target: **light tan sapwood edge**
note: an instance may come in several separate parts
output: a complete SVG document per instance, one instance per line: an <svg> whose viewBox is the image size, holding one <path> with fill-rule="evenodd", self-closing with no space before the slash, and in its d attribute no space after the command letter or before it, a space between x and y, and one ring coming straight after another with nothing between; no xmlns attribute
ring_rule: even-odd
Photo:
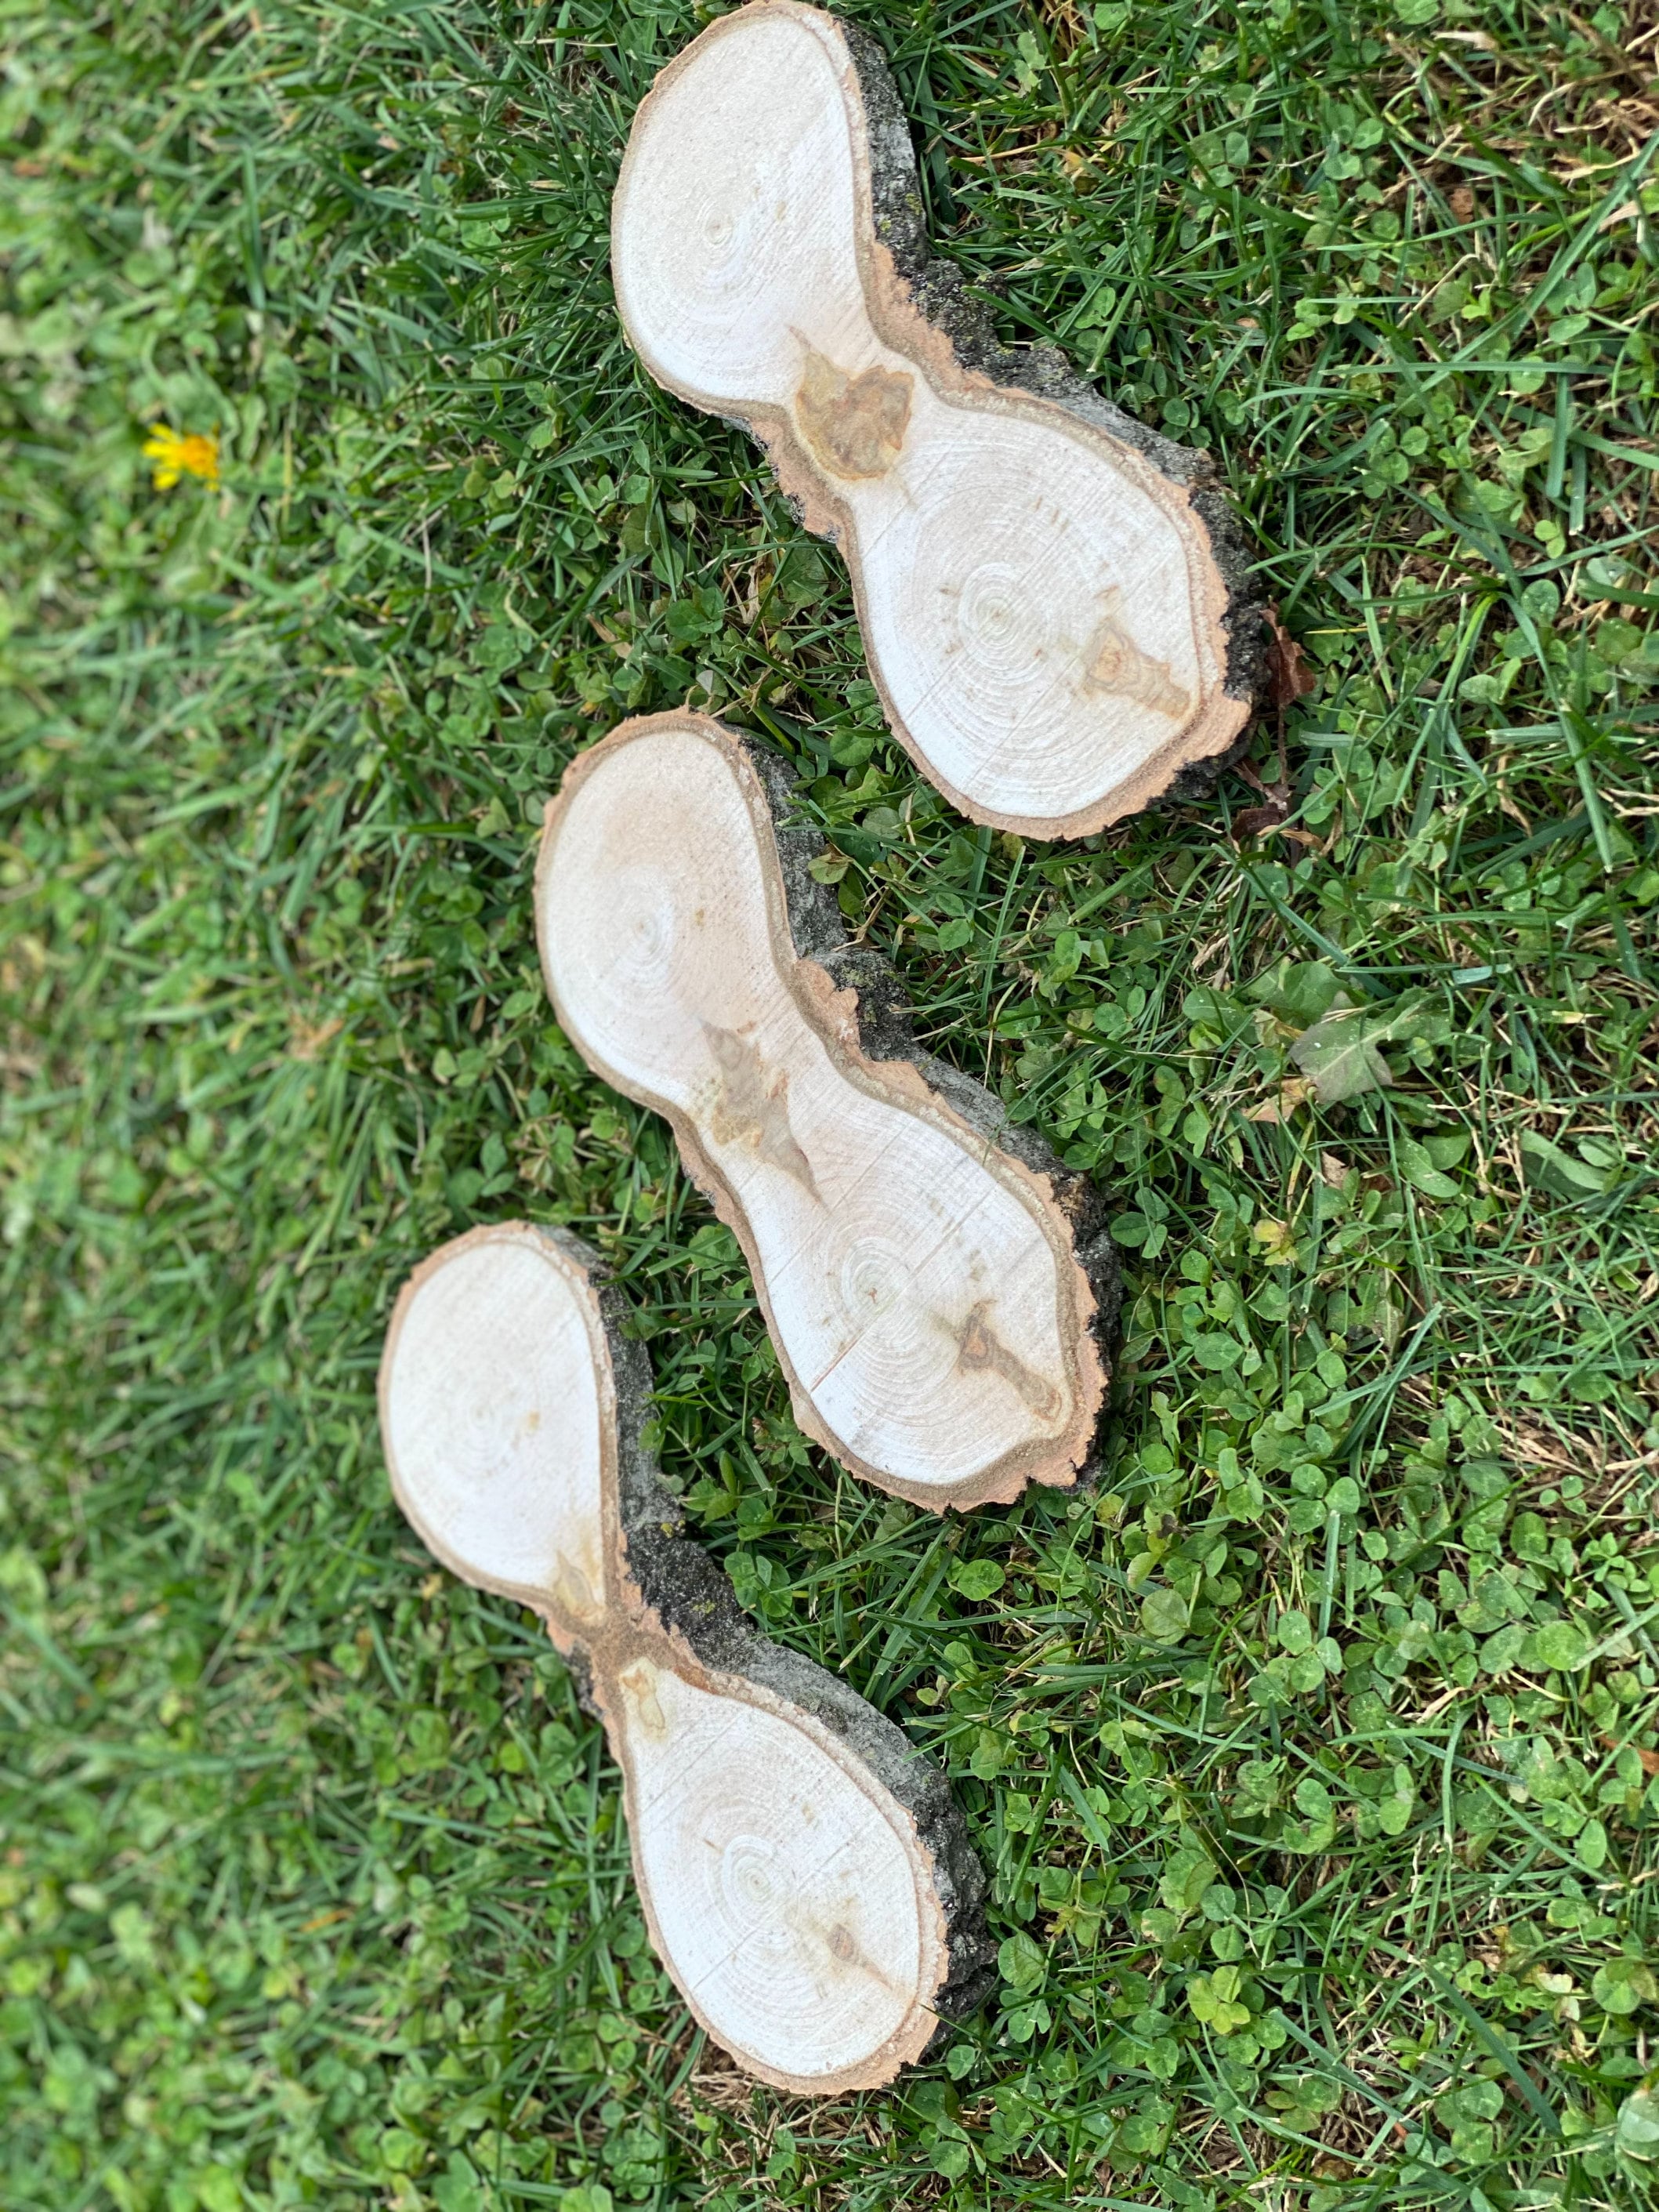
<svg viewBox="0 0 1659 2212"><path fill-rule="evenodd" d="M612 258L624 329L653 378L695 406L741 422L764 447L782 487L810 529L838 543L847 560L872 670L889 724L921 771L969 817L1035 838L1054 839L1090 835L1167 795L1188 771L1213 768L1240 743L1271 678L1271 637L1241 530L1221 499L1207 459L1135 423L1044 352L1013 355L990 340L982 314L957 293L953 274L927 258L912 152L895 88L869 34L799 0L755 0L717 19L664 68L635 114L613 201ZM1193 615L1201 642L1200 707L1165 743L1096 799L1060 812L1008 811L957 786L918 744L898 708L871 639L874 631L851 493L837 486L879 474L902 437L902 422L882 422L873 401L860 411L865 452L854 457L810 451L800 400L813 398L813 356L794 408L714 394L669 372L629 318L620 240L640 149L675 82L756 20L787 18L810 30L836 63L854 173L858 276L867 318L879 342L917 369L934 392L963 410L1041 422L1062 440L1105 455L1124 480L1152 500L1178 530L1184 548ZM1126 641L1140 681L1155 685L1166 668Z"/></svg>
<svg viewBox="0 0 1659 2212"><path fill-rule="evenodd" d="M775 749L688 711L625 722L574 761L547 812L534 888L543 972L567 1036L605 1082L667 1118L688 1171L743 1248L800 1429L856 1475L930 1510L1008 1504L1031 1481L1068 1487L1091 1469L1109 1378L1120 1284L1102 1195L1030 1130L1012 1127L1000 1098L915 1046L898 979L877 952L849 945L834 896L809 873L822 838L790 817L794 775ZM879 1267L884 1231L890 1245L933 1245L946 1272L932 1305L911 1280L867 1323L860 1307L822 1349L801 1325L801 1255L823 1255L823 1299L836 1306L848 1267ZM713 936L674 965L671 999L590 981L625 957L635 926L659 939L684 921ZM664 1010L729 1056L730 1072L705 1051L644 1079L623 1057L667 1051ZM666 923L629 878L665 864L656 854L686 854L686 891ZM921 1422L927 1472L866 1443L885 1420ZM757 1012L732 1030L732 977L744 962L736 928L769 971L751 995ZM944 1212L926 1186L890 1184L901 1143L923 1149L929 1175L963 1212ZM906 1370L916 1381L899 1406L860 1392L860 1375ZM714 841L707 793L734 795L728 839ZM795 1262L787 1306L768 1267L768 1248ZM591 789L599 811L574 833L565 829ZM825 1410L825 1389L854 1394L836 1421ZM783 1010L811 1044L781 1044ZM986 1243L994 1218L1007 1228L1005 1245ZM998 1249L1018 1271L998 1279ZM795 1343L815 1353L805 1372Z"/></svg>
<svg viewBox="0 0 1659 2212"><path fill-rule="evenodd" d="M985 1880L944 1778L846 1683L757 1633L720 1568L693 1542L643 1441L652 1383L643 1350L621 1333L626 1313L597 1255L565 1232L516 1222L474 1229L425 1260L399 1292L379 1376L381 1427L394 1497L422 1540L459 1578L528 1606L544 1620L620 1765L636 1881L653 1944L700 2025L744 2069L782 2091L820 2096L881 2086L923 2053L947 2021L974 2008L995 1978L982 1914ZM585 1325L539 1378L495 1313L477 1310L495 1267L520 1268L527 1255L544 1262ZM459 1268L459 1313L444 1305L407 1358L401 1356L416 1308ZM731 2009L748 1979L757 2014L778 1987L793 1993L787 2015L734 2030ZM538 1563L502 1569L502 1487ZM597 1414L591 1468L561 1422L586 1391ZM543 1507L567 1549L588 1562L570 1576L539 1544ZM459 1437L482 1457L470 1472L432 1460ZM834 2024L836 2063L807 2063L818 2023ZM573 1485L597 1516L592 1532L574 1526L568 1510ZM522 1276L501 1286L523 1317ZM866 2047L856 2046L865 2014L875 2014ZM590 1533L603 1559L595 1592Z"/></svg>

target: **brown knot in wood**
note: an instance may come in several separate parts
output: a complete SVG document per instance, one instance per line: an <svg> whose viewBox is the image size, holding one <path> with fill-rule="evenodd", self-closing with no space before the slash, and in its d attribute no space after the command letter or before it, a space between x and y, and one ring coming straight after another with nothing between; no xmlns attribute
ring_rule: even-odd
<svg viewBox="0 0 1659 2212"><path fill-rule="evenodd" d="M1115 586L1105 594L1104 612L1090 645L1086 679L1092 686L1115 696L1128 698L1156 712L1184 720L1192 704L1188 691L1172 679L1168 664L1143 653L1116 617L1121 593Z"/></svg>
<svg viewBox="0 0 1659 2212"><path fill-rule="evenodd" d="M804 375L793 398L797 422L804 441L820 466L838 477L866 480L883 477L891 469L902 451L910 415L912 380L908 374L872 366L851 376L805 341Z"/></svg>

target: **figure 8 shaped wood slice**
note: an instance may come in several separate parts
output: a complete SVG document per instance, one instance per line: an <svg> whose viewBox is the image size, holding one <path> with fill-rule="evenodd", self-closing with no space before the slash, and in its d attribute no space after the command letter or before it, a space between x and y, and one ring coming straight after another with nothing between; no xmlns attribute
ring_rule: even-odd
<svg viewBox="0 0 1659 2212"><path fill-rule="evenodd" d="M611 270L626 333L654 379L696 406L742 422L763 446L809 527L838 541L850 566L864 641L890 726L923 773L972 818L1041 838L1081 836L1143 807L1189 769L1233 748L1269 681L1272 636L1243 538L1205 457L1151 433L1070 374L1058 353L1003 350L948 267L929 259L908 126L879 51L866 33L793 0L758 0L717 20L663 71L636 114L613 202Z"/></svg>
<svg viewBox="0 0 1659 2212"><path fill-rule="evenodd" d="M900 1732L832 1674L757 1635L719 1567L683 1534L679 1509L641 1440L652 1388L644 1352L620 1333L625 1309L603 1282L598 1257L566 1234L520 1224L475 1230L433 1255L400 1293L380 1372L382 1433L397 1501L426 1545L461 1578L537 1610L575 1668L622 1770L635 1874L654 1947L697 2021L743 2068L782 2090L820 2095L878 2086L921 2056L941 2024L978 2003L995 1975L981 1910L986 1883L945 1781Z"/></svg>
<svg viewBox="0 0 1659 2212"><path fill-rule="evenodd" d="M1119 1281L1101 1199L979 1085L916 1049L895 976L877 954L848 945L834 897L808 872L821 841L788 821L793 779L777 753L708 719L680 712L629 721L576 760L549 808L536 884L543 969L564 1031L597 1073L669 1119L687 1169L743 1244L802 1429L864 1480L935 1510L1013 1499L1029 1480L1067 1486L1090 1462L1105 1390Z"/></svg>

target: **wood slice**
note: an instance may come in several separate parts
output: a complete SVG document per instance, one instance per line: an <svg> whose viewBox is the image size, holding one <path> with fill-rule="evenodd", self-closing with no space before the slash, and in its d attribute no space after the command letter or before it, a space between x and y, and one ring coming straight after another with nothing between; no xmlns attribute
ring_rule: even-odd
<svg viewBox="0 0 1659 2212"><path fill-rule="evenodd" d="M1090 1462L1106 1389L1119 1284L1102 1200L980 1085L917 1050L896 977L876 954L848 945L835 901L808 872L821 841L788 821L793 779L777 753L706 718L679 712L627 722L574 763L547 814L535 894L544 971L564 1030L596 1073L670 1120L688 1170L743 1244L802 1429L867 1481L936 1510L1012 1499L1029 1481L1069 1486Z"/></svg>
<svg viewBox="0 0 1659 2212"><path fill-rule="evenodd" d="M663 71L636 114L613 203L612 272L624 328L653 377L694 405L742 422L761 444L810 528L838 540L851 570L863 637L890 726L923 773L972 818L1042 838L1084 835L1134 811L1235 746L1270 678L1271 636L1245 544L1205 457L1151 433L1073 375L1058 353L1001 349L952 270L929 258L908 128L879 52L865 33L793 0L755 0L714 21Z"/></svg>
<svg viewBox="0 0 1659 2212"><path fill-rule="evenodd" d="M652 1388L644 1352L623 1334L625 1311L593 1254L566 1233L520 1224L480 1228L442 1248L418 1269L397 1300L379 1382L382 1432L396 1498L423 1541L461 1578L535 1608L574 1668L622 1770L635 1875L655 1948L698 2022L744 2069L783 2090L823 2095L879 2086L925 2051L944 2021L973 2008L995 1978L981 1911L986 1882L945 1781L896 1728L830 1674L757 1634L721 1571L684 1534L680 1510L642 1439Z"/></svg>

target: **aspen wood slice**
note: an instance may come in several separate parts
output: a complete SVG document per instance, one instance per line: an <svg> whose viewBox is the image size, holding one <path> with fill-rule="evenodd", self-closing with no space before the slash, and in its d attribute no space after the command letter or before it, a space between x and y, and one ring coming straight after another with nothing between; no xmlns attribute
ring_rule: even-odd
<svg viewBox="0 0 1659 2212"><path fill-rule="evenodd" d="M991 1094L915 1048L893 974L875 955L847 945L835 903L808 872L818 841L787 823L792 778L777 754L702 717L679 713L627 722L575 762L549 811L537 877L538 927L547 984L567 1034L596 1073L670 1120L687 1168L744 1245L800 1426L864 1480L934 1510L1012 1499L1029 1481L1071 1485L1090 1461L1107 1382L1106 1342L1117 1308L1117 1276L1099 1196L1028 1133L1013 1131Z"/></svg>
<svg viewBox="0 0 1659 2212"><path fill-rule="evenodd" d="M679 1510L641 1440L651 1389L643 1351L620 1334L623 1313L591 1251L560 1232L515 1224L476 1230L433 1255L399 1295L380 1371L382 1434L398 1503L429 1548L463 1579L536 1608L577 1670L622 1771L635 1874L654 1947L698 2022L744 2069L784 2090L823 2094L877 2087L923 2053L942 2023L978 2003L994 1978L981 1909L986 1882L943 1778L891 1724L829 1673L757 1635L719 1568L684 1534Z"/></svg>
<svg viewBox="0 0 1659 2212"><path fill-rule="evenodd" d="M695 405L742 422L763 446L810 528L837 539L849 563L866 645L890 726L923 773L974 819L1043 838L1082 835L1136 811L1237 742L1268 679L1270 636L1243 538L1203 456L1152 434L1069 374L1059 355L1000 349L945 266L929 260L908 127L878 50L861 31L793 0L757 0L716 21L664 70L636 114L613 203L611 270L629 338L654 379Z"/></svg>

